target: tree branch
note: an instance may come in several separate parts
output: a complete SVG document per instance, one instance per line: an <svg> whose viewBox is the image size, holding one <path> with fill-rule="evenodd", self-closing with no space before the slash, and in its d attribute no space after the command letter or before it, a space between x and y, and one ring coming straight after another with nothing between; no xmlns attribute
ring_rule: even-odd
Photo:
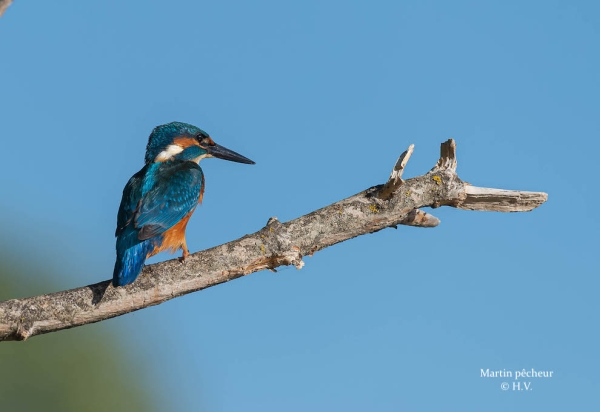
<svg viewBox="0 0 600 412"><path fill-rule="evenodd" d="M334 244L362 235L400 224L432 228L440 223L438 219L417 208L447 206L470 210L483 210L509 212L531 211L547 200L547 193L478 188L462 181L456 173L456 144L451 139L441 145L441 156L432 170L424 175L402 181L402 173L411 154L413 146L400 156L387 183L369 189L289 222L282 223L272 217L266 226L257 232L228 243L190 255L184 264L175 259L147 266L136 282L125 287L113 288L108 281L66 291L28 298L0 302L0 340L24 340L32 336L100 321L164 302L170 299L235 279L265 269L274 270L281 265L293 265L300 270L304 264L302 258Z"/></svg>

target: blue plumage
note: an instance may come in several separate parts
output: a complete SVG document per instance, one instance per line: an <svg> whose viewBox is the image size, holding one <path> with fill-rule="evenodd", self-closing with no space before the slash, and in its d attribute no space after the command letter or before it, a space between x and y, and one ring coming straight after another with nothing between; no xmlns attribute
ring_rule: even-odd
<svg viewBox="0 0 600 412"><path fill-rule="evenodd" d="M188 161L175 160L167 162L154 163L146 166L132 177L124 189L122 202L119 210L116 234L117 238L117 261L113 275L113 285L122 286L134 281L142 269L145 259L155 251L171 247L171 245L163 245L163 234L176 224L195 208L198 203L203 183L203 174L198 164Z"/></svg>
<svg viewBox="0 0 600 412"><path fill-rule="evenodd" d="M158 167L149 167L153 171L147 175L147 182L150 189L142 192L142 199L135 215L135 225L139 230L139 239L146 239L161 234L173 226L188 214L198 203L203 183L203 174L199 165L189 161L173 161L173 162L158 163Z"/></svg>
<svg viewBox="0 0 600 412"><path fill-rule="evenodd" d="M202 198L204 187L204 175L198 163L203 157L216 157L243 163L254 164L251 160L214 143L207 133L196 127L185 123L175 122L156 127L150 135L146 151L144 167L130 178L124 189L117 217L116 242L117 258L113 274L113 286L122 286L132 283L142 270L146 258L167 249L175 250L182 249L184 259L188 253L185 237L185 229L190 216Z"/></svg>
<svg viewBox="0 0 600 412"><path fill-rule="evenodd" d="M141 241L138 238L138 232L133 226L129 226L118 236L116 245L117 255L113 276L113 286L123 286L132 283L137 277L143 268L146 258L155 247L162 242L162 239L148 239Z"/></svg>

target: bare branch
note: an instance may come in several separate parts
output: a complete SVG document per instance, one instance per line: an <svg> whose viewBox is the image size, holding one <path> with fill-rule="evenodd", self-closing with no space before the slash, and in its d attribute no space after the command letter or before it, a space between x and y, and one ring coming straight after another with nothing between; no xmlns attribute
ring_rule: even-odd
<svg viewBox="0 0 600 412"><path fill-rule="evenodd" d="M456 173L456 145L452 138L441 145L441 155L435 167L426 174L400 182L403 170L412 152L412 145L401 157L394 168L386 197L379 197L386 185L374 187L289 222L281 223L274 217L259 231L223 245L190 255L184 264L176 259L147 266L136 282L125 287L113 288L108 281L66 291L28 298L0 302L0 340L23 340L36 335L100 321L164 302L175 297L216 285L265 269L274 270L281 265L293 265L299 269L304 265L302 258L334 244L362 235L400 224L434 228L440 220L418 209L424 207L450 206L463 209L514 212L531 210L546 201L548 195L543 193L477 188L461 180Z"/></svg>

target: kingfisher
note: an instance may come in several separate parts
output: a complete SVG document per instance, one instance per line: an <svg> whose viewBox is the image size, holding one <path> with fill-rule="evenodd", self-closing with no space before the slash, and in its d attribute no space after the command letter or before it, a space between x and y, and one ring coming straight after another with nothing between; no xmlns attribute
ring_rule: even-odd
<svg viewBox="0 0 600 412"><path fill-rule="evenodd" d="M181 248L183 261L189 254L185 237L186 226L197 205L202 201L205 185L204 173L198 164L202 159L212 157L247 164L256 164L252 160L215 143L206 132L190 124L179 122L173 122L155 127L149 137L146 149L144 167L130 178L125 186L117 216L116 241L116 260L112 282L114 286L124 286L135 281L142 269L146 259L162 251L169 250L173 253Z"/></svg>

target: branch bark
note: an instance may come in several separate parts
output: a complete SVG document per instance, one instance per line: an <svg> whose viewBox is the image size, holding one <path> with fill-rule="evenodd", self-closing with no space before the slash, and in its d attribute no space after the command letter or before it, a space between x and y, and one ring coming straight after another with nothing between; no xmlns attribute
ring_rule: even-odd
<svg viewBox="0 0 600 412"><path fill-rule="evenodd" d="M190 255L183 265L176 259L147 266L136 282L125 287L114 288L106 281L71 290L33 297L0 302L0 340L24 340L32 336L100 321L164 302L176 297L223 283L265 269L274 270L281 265L293 265L300 270L304 264L302 258L339 242L401 224L422 227L433 227L439 225L439 219L418 209L424 207L450 206L462 209L510 212L530 211L547 201L547 193L482 188L476 187L461 180L456 173L456 144L451 139L441 145L441 155L436 165L427 174L402 181L401 176L413 149L412 145L399 158L388 181L383 185L376 186L289 222L281 223L275 218L269 219L266 226L257 232L228 243Z"/></svg>

